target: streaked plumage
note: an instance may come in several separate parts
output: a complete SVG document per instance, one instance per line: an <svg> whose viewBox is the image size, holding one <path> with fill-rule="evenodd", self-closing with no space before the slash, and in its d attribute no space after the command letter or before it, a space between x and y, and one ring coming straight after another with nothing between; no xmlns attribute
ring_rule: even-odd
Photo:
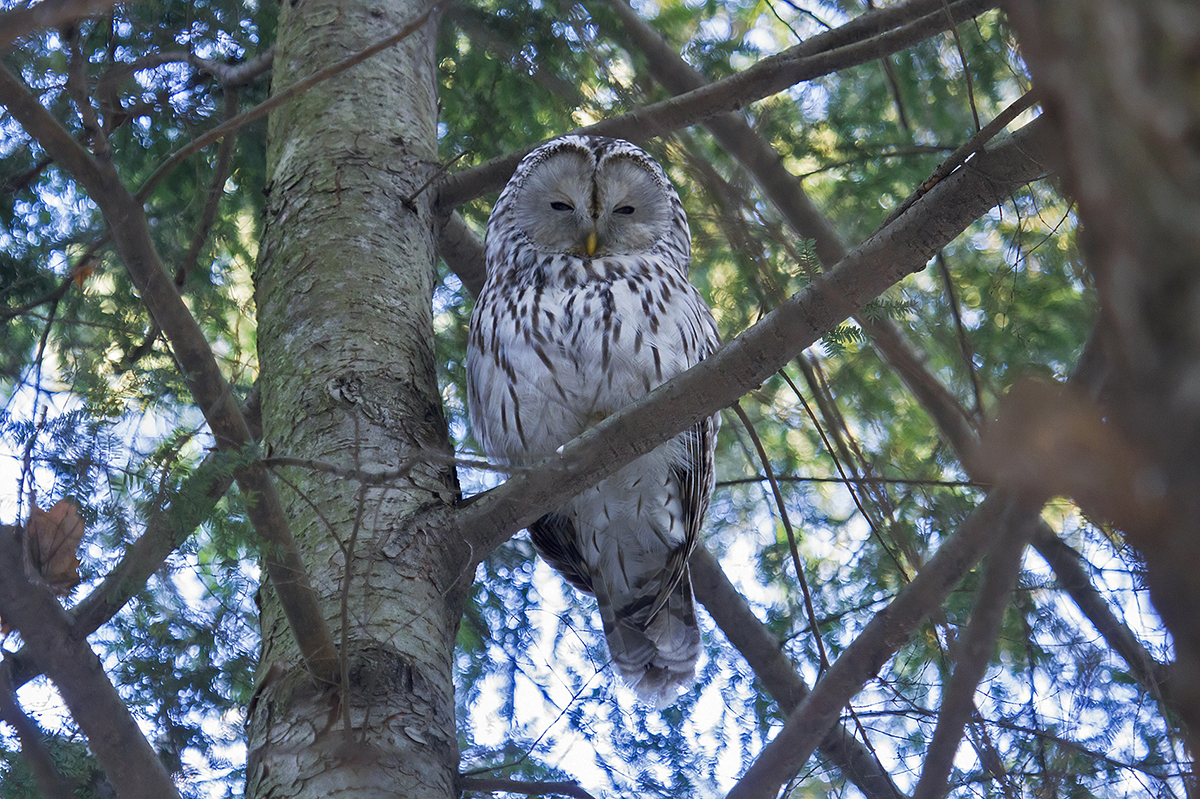
<svg viewBox="0 0 1200 799"><path fill-rule="evenodd" d="M467 360L469 411L475 435L493 460L517 465L536 462L589 427L709 355L719 342L710 309L687 279L690 239L686 213L664 171L645 151L623 140L568 135L539 147L521 162L490 215L486 245L487 278L472 315ZM538 552L574 586L596 596L614 665L643 699L664 706L693 679L699 637L687 565L713 488L713 447L720 418L713 416L629 465L529 527Z"/></svg>

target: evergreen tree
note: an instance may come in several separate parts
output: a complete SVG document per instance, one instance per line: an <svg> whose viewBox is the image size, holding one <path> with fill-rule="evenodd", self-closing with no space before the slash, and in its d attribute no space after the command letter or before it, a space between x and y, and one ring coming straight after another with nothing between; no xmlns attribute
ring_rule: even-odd
<svg viewBox="0 0 1200 799"><path fill-rule="evenodd" d="M446 796L499 794L580 796L1109 796L1190 794L1197 717L1196 420L1192 363L1198 186L1194 11L1187 2L939 0L625 4L624 0L256 4L221 0L135 4L45 0L2 12L0 309L0 624L0 796ZM726 344L715 356L567 445L553 463L508 475L484 465L466 420L463 366L467 320L483 277L481 233L492 204L520 157L545 139L577 129L631 139L651 150L680 189L693 230L692 279L710 301ZM724 409L716 495L691 569L705 642L696 687L663 712L639 704L610 667L595 607L535 557L523 525L712 412Z"/></svg>

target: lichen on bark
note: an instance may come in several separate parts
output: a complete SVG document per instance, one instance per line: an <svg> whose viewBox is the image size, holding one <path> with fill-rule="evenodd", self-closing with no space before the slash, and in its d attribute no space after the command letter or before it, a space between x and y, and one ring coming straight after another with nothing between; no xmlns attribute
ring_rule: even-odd
<svg viewBox="0 0 1200 799"><path fill-rule="evenodd" d="M430 197L417 192L436 168L435 18L399 44L301 95L274 112L269 123L266 229L255 278L265 446L270 454L327 462L350 471L393 470L413 456L449 448L434 371L431 299L435 275ZM263 645L255 700L250 709L248 795L449 797L457 768L451 664L461 596L461 556L429 525L458 495L453 471L439 464L420 464L394 485L376 486L295 467L278 470L281 496L342 659L341 685L313 685L303 669L274 590L265 584L261 592ZM284 87L400 28L425 11L415 2L360 3L303 0L282 5L273 85ZM420 509L423 527L411 522Z"/></svg>

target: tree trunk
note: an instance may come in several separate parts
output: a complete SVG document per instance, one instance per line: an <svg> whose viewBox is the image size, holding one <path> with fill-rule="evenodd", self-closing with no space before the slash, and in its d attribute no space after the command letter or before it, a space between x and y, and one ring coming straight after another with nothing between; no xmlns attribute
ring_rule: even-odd
<svg viewBox="0 0 1200 799"><path fill-rule="evenodd" d="M277 469L283 501L341 655L341 685L314 685L301 664L278 597L269 583L261 591L262 654L250 716L247 796L451 797L458 761L453 706L452 657L463 592L471 582L460 553L429 522L456 499L457 483L451 466L420 464L387 485L366 485L350 473L393 471L421 453L449 451L434 367L431 299L435 275L429 195L416 193L437 167L434 41L437 21L433 19L398 45L301 95L272 114L268 135L268 206L256 280L264 433L267 455L320 461L344 472L292 467ZM282 4L273 83L277 91L403 27L424 11L414 0L365 3L301 0ZM420 510L424 526L417 530L411 521Z"/></svg>
<svg viewBox="0 0 1200 799"><path fill-rule="evenodd" d="M1078 204L1083 248L1096 281L1101 305L1099 332L1113 372L1106 388L1110 419L1115 421L1133 458L1115 459L1119 476L1112 485L1096 485L1094 491L1117 499L1108 514L1082 504L1086 512L1115 521L1145 557L1151 596L1173 638L1176 660L1171 669L1170 692L1188 726L1193 753L1200 747L1200 548L1200 269L1200 96L1195 89L1200 52L1200 10L1189 0L1057 0L1050 2L1011 0L1007 4L1032 74L1046 98L1046 111L1059 129L1064 177Z"/></svg>

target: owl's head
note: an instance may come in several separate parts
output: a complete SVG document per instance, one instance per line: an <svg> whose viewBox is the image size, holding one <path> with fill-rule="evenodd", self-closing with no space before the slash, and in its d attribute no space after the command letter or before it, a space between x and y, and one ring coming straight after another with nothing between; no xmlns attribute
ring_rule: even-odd
<svg viewBox="0 0 1200 799"><path fill-rule="evenodd" d="M646 151L624 140L598 137L567 136L549 142L530 153L518 167L497 204L489 225L489 236L496 221L508 228L514 227L543 254L560 253L588 257L632 255L663 251L664 246L681 255L685 266L691 246L686 217L677 194L661 167Z"/></svg>

